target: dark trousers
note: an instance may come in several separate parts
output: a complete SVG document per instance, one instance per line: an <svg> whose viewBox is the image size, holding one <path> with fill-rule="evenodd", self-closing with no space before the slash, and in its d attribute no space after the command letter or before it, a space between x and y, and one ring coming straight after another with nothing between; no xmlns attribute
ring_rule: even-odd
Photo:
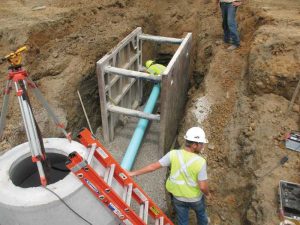
<svg viewBox="0 0 300 225"><path fill-rule="evenodd" d="M197 219L197 225L208 225L208 220L205 208L205 201L204 196L203 196L200 201L194 202L184 202L180 201L173 197L172 199L174 207L176 212L178 225L188 225L189 223L189 209L191 209L195 211Z"/></svg>
<svg viewBox="0 0 300 225"><path fill-rule="evenodd" d="M222 24L224 32L224 42L226 43L230 43L230 42L234 45L238 46L240 45L240 41L236 19L236 15L237 7L232 5L232 3L229 3L221 2L220 5L222 13L223 22Z"/></svg>

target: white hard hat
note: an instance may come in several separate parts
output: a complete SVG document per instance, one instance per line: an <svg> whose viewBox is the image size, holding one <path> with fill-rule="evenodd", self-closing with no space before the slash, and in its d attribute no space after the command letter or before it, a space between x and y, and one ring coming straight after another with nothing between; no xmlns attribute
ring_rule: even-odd
<svg viewBox="0 0 300 225"><path fill-rule="evenodd" d="M208 139L207 141L205 133L203 129L199 127L193 127L191 128L187 131L185 137L184 135L184 139L188 140L189 141L200 143L208 143Z"/></svg>

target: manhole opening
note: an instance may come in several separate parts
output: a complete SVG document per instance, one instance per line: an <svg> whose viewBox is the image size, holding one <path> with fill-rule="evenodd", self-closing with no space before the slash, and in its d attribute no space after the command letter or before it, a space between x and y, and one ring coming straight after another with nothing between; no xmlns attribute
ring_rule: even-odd
<svg viewBox="0 0 300 225"><path fill-rule="evenodd" d="M16 163L11 169L10 174L10 178L14 185L24 188L35 187L41 186L40 179L38 171L36 164L32 162L31 156L29 156L24 159ZM51 167L49 172L48 185L55 183L61 180L69 174L69 170L66 168L65 163L67 161L67 157L64 155L56 153L47 153L47 158L50 162Z"/></svg>

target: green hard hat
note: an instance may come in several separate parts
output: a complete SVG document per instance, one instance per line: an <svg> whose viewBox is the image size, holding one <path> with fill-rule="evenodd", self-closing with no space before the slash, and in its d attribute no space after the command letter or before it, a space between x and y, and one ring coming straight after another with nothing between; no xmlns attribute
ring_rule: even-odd
<svg viewBox="0 0 300 225"><path fill-rule="evenodd" d="M146 68L148 68L155 63L154 62L153 60L147 60L145 64L146 66Z"/></svg>

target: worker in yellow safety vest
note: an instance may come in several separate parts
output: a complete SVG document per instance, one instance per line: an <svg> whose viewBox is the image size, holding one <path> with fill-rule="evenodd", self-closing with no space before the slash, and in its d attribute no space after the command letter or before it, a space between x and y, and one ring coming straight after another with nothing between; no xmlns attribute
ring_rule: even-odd
<svg viewBox="0 0 300 225"><path fill-rule="evenodd" d="M146 71L150 74L155 75L160 75L165 71L166 67L160 64L155 63L155 61L151 60L147 60L145 64L146 67Z"/></svg>
<svg viewBox="0 0 300 225"><path fill-rule="evenodd" d="M185 139L185 148L178 150L172 150L169 152L158 161L135 171L129 172L129 176L135 176L151 172L163 167L170 166L170 175L166 182L166 190L172 194L172 200L177 216L178 225L188 225L189 219L189 209L193 209L196 213L198 225L208 225L208 220L205 208L205 200L204 196L210 198L210 194L208 186L206 167L206 160L198 154L204 150L204 144L208 142L206 138L205 133L201 127L192 127L186 132Z"/></svg>

